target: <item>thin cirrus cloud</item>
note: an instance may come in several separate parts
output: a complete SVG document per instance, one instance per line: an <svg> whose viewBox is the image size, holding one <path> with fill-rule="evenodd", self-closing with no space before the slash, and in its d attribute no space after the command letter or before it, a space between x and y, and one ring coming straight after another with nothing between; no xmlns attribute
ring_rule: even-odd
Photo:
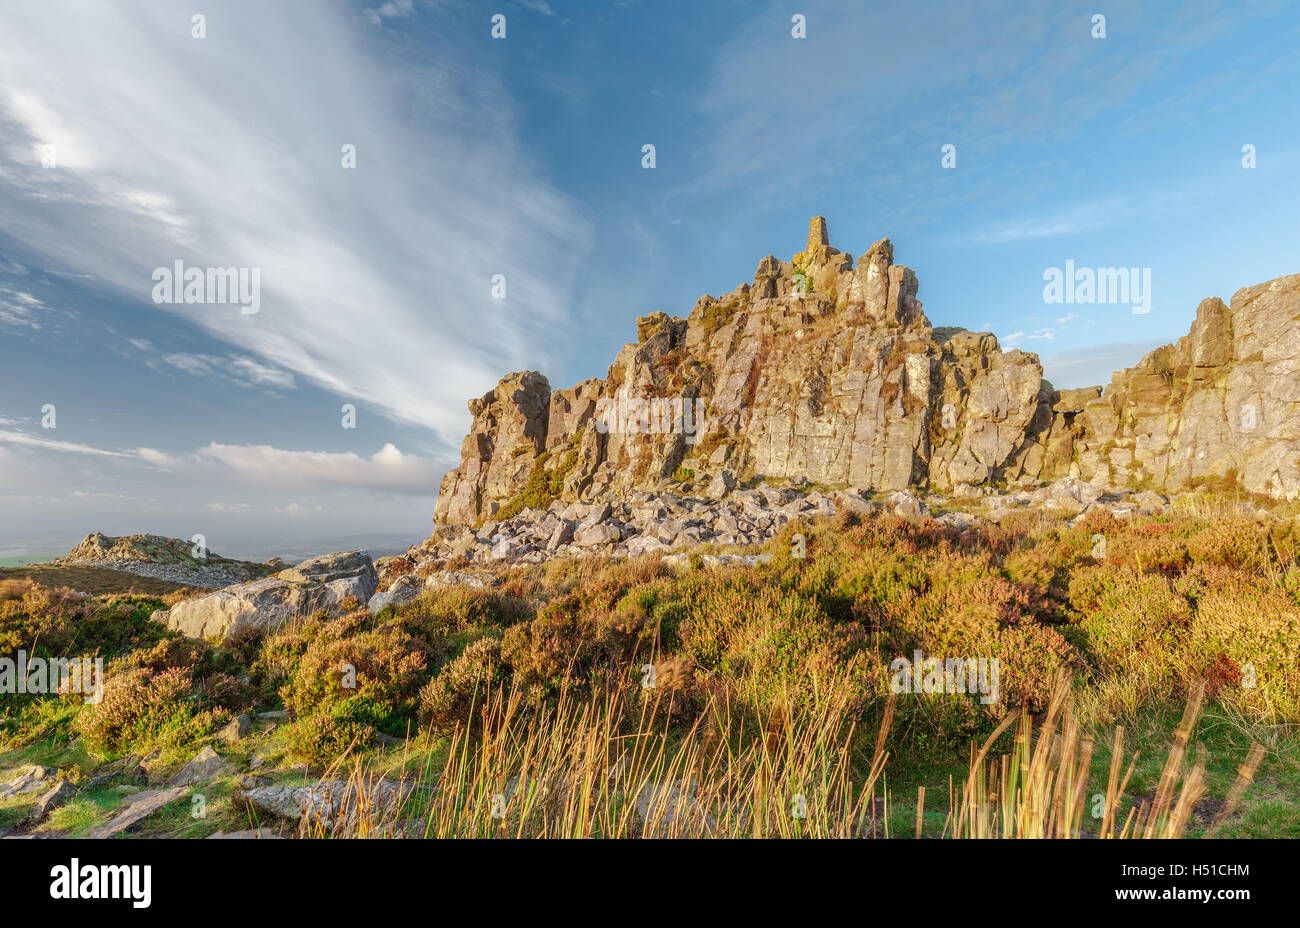
<svg viewBox="0 0 1300 928"><path fill-rule="evenodd" d="M116 458L130 458L134 456L131 452L103 449L80 443L52 439L23 432L6 430L0 432L0 443L43 451ZM13 419L0 419L0 424L13 424Z"/></svg>
<svg viewBox="0 0 1300 928"><path fill-rule="evenodd" d="M377 7L367 9L366 14L369 21L372 25L381 25L387 19L408 17L413 14L414 10L413 0L390 0Z"/></svg>
<svg viewBox="0 0 1300 928"><path fill-rule="evenodd" d="M0 286L0 325L24 329L39 330L42 326L41 316L48 310L44 302L31 294L21 290Z"/></svg>
<svg viewBox="0 0 1300 928"><path fill-rule="evenodd" d="M1108 198L1042 217L1023 217L1000 221L994 224L976 231L970 238L978 244L1003 244L1028 240L1077 235L1111 225L1130 213L1129 205L1121 198Z"/></svg>
<svg viewBox="0 0 1300 928"><path fill-rule="evenodd" d="M1081 348L1068 349L1042 358L1043 364L1056 388L1077 388L1089 386L1105 386L1109 384L1113 373L1132 366L1147 353L1161 344L1157 341L1132 341L1100 344Z"/></svg>
<svg viewBox="0 0 1300 928"><path fill-rule="evenodd" d="M180 352L165 353L147 363L156 366L158 362L192 376L225 379L241 386L292 389L297 384L291 372L263 364L248 356L218 356ZM146 341L141 344L140 340L130 340L139 350L150 351L153 347Z"/></svg>
<svg viewBox="0 0 1300 928"><path fill-rule="evenodd" d="M279 387L274 370L377 407L392 420L428 427L453 448L465 428L464 397L483 392L505 370L546 364L545 346L568 344L568 294L590 240L588 224L535 171L513 134L510 99L492 75L469 63L472 53L447 47L405 68L383 58L371 44L385 37L338 2L315 5L309 17L287 5L237 1L207 11L206 38L191 38L190 16L167 4L76 3L52 1L7 9L0 37L0 205L8 234L46 268L89 276L129 300L182 315L216 339L241 349L243 379ZM188 265L261 269L261 312L242 315L236 305L153 305L151 271L180 259ZM412 21L400 1L375 8L385 27ZM506 275L508 300L492 300L494 274ZM356 145L356 169L340 165L344 144ZM48 146L53 146L56 167L41 166Z"/></svg>

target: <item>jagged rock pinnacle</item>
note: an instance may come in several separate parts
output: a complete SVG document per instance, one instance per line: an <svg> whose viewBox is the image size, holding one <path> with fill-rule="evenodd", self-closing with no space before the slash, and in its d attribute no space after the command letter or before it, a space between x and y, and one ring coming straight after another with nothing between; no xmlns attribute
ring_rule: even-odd
<svg viewBox="0 0 1300 928"><path fill-rule="evenodd" d="M807 250L811 252L818 246L826 246L830 245L827 222L824 217L816 216L811 219L807 243Z"/></svg>

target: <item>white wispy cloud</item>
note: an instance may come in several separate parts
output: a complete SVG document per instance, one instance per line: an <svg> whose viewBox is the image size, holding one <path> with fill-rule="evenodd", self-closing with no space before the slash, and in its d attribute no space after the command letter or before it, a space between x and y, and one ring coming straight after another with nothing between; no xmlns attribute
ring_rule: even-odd
<svg viewBox="0 0 1300 928"><path fill-rule="evenodd" d="M6 325L37 330L41 328L41 316L47 309L44 302L27 292L11 288L0 286L0 325Z"/></svg>
<svg viewBox="0 0 1300 928"><path fill-rule="evenodd" d="M7 8L0 38L0 175L0 209L8 232L46 269L89 277L150 311L175 312L240 351L233 372L254 385L288 386L278 370L376 408L394 420L429 427L451 448L458 445L468 421L464 398L483 393L507 369L545 368L573 325L569 296L591 242L588 223L542 179L515 138L511 101L495 77L449 46L431 51L428 64L401 66L369 43L386 41L337 0L314 4L311 17L285 5L237 0L207 14L207 39L191 38L189 19L162 6L51 0ZM178 259L192 266L261 268L261 312L245 315L229 305L153 305L151 272ZM409 4L393 2L374 8L381 19L407 15ZM506 275L508 300L492 300L491 279ZM356 145L356 169L341 166L343 145ZM39 157L45 145L55 146L57 167L44 168ZM28 315L5 309L22 324Z"/></svg>
<svg viewBox="0 0 1300 928"><path fill-rule="evenodd" d="M1022 330L1014 331L1000 340L1005 347L1016 347L1028 341L1052 341L1055 337L1054 330L1047 328L1027 332Z"/></svg>
<svg viewBox="0 0 1300 928"><path fill-rule="evenodd" d="M107 450L80 443L63 441L28 433L5 430L0 432L0 441L8 444L54 452L118 458L129 458L134 455L130 452Z"/></svg>
<svg viewBox="0 0 1300 928"><path fill-rule="evenodd" d="M546 0L514 0L518 5L528 10L548 16L556 16L555 12Z"/></svg>
<svg viewBox="0 0 1300 928"><path fill-rule="evenodd" d="M381 25L384 19L399 18L410 16L414 11L413 0L389 0L376 8L367 9L366 13L370 22L375 25Z"/></svg>
<svg viewBox="0 0 1300 928"><path fill-rule="evenodd" d="M1129 342L1100 344L1084 348L1070 349L1041 358L1044 370L1044 376L1058 388L1072 388L1108 384L1114 372L1134 366L1144 355L1161 344L1157 341L1135 341Z"/></svg>
<svg viewBox="0 0 1300 928"><path fill-rule="evenodd" d="M119 450L60 440L26 432L0 429L0 443L41 452L111 458L139 463L211 485L214 480L232 484L271 488L305 489L336 488L431 495L436 489L438 477L449 467L449 459L406 454L389 442L367 458L352 452L286 450L267 445L235 445L212 442L191 452L173 453L147 447Z"/></svg>
<svg viewBox="0 0 1300 928"><path fill-rule="evenodd" d="M1046 216L1021 217L997 222L974 232L970 239L981 244L1002 244L1020 241L1081 234L1111 225L1131 212L1132 206L1120 198L1108 198L1098 201L1078 205L1067 210Z"/></svg>
<svg viewBox="0 0 1300 928"><path fill-rule="evenodd" d="M248 356L220 356L181 352L161 354L157 360L188 375L224 380L248 387L257 386L290 389L297 385L291 372L263 364Z"/></svg>

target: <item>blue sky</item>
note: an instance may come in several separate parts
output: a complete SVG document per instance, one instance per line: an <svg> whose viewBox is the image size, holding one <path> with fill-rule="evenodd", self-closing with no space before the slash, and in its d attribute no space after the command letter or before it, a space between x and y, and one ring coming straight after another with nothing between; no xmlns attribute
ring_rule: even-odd
<svg viewBox="0 0 1300 928"><path fill-rule="evenodd" d="M702 293L720 294L751 278L760 257L801 251L810 215L826 215L833 245L857 255L885 235L917 276L931 322L994 331L1005 346L1037 352L1058 387L1101 383L1152 347L1185 334L1199 300L1299 270L1300 12L1294 3L923 4L573 1L205 2L205 37L194 37L193 4L22 2L6 5L0 53L0 552L65 546L90 531L204 534L214 551L253 557L359 533L416 539L427 532L440 473L453 464L470 417L464 404L510 370L541 369L557 387L603 373L639 316L659 309L684 316ZM1125 305L1045 304L1043 272L1063 265L1150 268L1151 312L1137 316ZM154 303L152 272L179 259L189 266L260 268L261 307ZM356 405L356 429L341 428L341 404ZM506 39L491 38L493 13L506 16ZM505 275L507 299L492 299L492 275ZM656 168L642 168L642 145L656 145ZM793 14L806 18L806 38L791 37ZM942 146L955 145L956 168L941 166ZM1092 37L1094 13L1105 14L1106 38ZM345 144L356 146L356 168L341 165ZM1255 146L1256 168L1243 168L1243 145ZM56 408L56 428L41 427L46 404Z"/></svg>

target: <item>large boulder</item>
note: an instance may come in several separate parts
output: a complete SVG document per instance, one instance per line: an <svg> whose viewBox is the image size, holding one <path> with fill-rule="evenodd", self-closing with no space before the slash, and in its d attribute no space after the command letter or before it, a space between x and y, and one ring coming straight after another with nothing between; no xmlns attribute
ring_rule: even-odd
<svg viewBox="0 0 1300 928"><path fill-rule="evenodd" d="M235 630L248 627L268 632L291 618L309 615L321 609L338 609L348 598L364 605L374 593L378 580L369 555L359 550L315 557L272 577L228 587L217 592L179 602L159 617L170 628L188 637L224 639Z"/></svg>
<svg viewBox="0 0 1300 928"><path fill-rule="evenodd" d="M358 581L369 588L365 598L372 594L377 583L375 568L369 554L364 551L356 550L315 556L279 572L276 576L282 579L300 583L328 583L341 580Z"/></svg>

